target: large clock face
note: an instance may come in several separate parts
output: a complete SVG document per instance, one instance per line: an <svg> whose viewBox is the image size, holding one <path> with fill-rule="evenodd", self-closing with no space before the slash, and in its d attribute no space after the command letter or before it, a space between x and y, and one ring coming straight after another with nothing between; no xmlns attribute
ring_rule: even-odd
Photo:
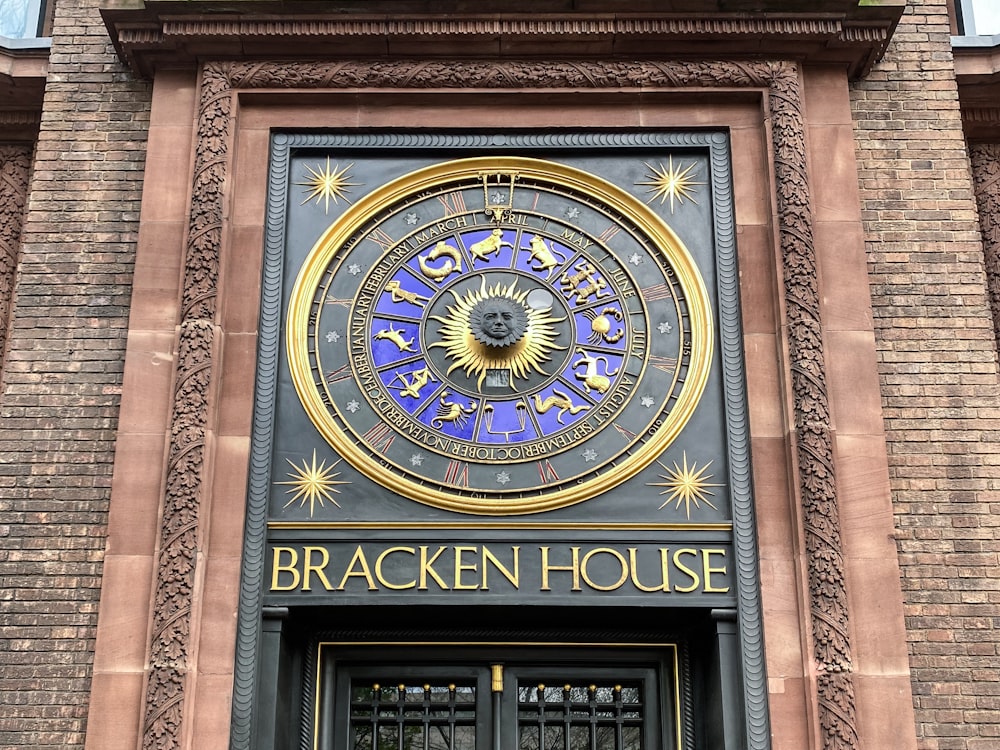
<svg viewBox="0 0 1000 750"><path fill-rule="evenodd" d="M312 249L298 276L289 301L286 342L293 383L310 419L331 446L364 475L407 498L452 511L499 515L547 511L589 499L631 478L655 460L681 431L698 403L708 375L712 349L709 298L693 260L669 227L639 200L601 179L566 165L526 158L494 157L449 161L414 172L374 190L347 210Z"/></svg>

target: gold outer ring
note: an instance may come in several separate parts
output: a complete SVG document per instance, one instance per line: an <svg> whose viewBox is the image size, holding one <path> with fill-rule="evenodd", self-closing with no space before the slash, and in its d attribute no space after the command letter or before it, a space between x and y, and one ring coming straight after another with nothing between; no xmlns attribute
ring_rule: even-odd
<svg viewBox="0 0 1000 750"><path fill-rule="evenodd" d="M318 240L304 262L290 295L286 331L286 348L293 385L308 416L325 440L348 462L371 480L408 498L440 509L472 514L502 516L542 512L566 507L595 497L628 480L647 467L675 440L691 417L703 393L710 370L714 339L709 295L692 257L671 228L640 200L599 177L567 165L524 157L477 157L439 163L410 173L379 187L351 206ZM308 352L308 321L314 296L328 266L341 247L374 214L411 195L449 182L477 179L481 174L516 173L520 176L553 182L590 196L626 215L667 259L686 298L690 322L691 352L686 381L664 424L636 452L605 473L592 478L531 497L512 498L499 496L473 497L424 486L375 461L334 422L313 383Z"/></svg>

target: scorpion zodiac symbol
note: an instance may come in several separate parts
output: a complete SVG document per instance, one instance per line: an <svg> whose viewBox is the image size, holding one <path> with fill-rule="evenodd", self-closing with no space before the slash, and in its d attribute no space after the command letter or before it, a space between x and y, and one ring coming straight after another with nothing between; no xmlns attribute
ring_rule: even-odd
<svg viewBox="0 0 1000 750"><path fill-rule="evenodd" d="M450 394L448 391L444 391L439 400L439 405L437 409L437 416L432 419L430 423L432 427L441 428L447 421L453 424L459 429L463 428L466 424L470 415L476 411L476 402L470 401L468 407L461 406L461 404L446 400Z"/></svg>

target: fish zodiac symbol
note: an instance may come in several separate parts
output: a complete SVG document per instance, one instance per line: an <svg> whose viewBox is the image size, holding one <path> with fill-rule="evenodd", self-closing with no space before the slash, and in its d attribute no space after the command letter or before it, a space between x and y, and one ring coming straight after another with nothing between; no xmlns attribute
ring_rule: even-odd
<svg viewBox="0 0 1000 750"><path fill-rule="evenodd" d="M439 241L431 251L425 256L418 256L418 262L420 269L424 276L438 283L452 273L461 273L462 269L461 255L458 249L448 244L444 241ZM428 261L436 260L442 256L447 256L442 266L436 268L428 265Z"/></svg>

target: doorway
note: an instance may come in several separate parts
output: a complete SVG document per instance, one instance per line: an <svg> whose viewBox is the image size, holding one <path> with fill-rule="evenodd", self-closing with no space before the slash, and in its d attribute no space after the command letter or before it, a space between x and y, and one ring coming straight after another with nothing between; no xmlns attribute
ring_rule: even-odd
<svg viewBox="0 0 1000 750"><path fill-rule="evenodd" d="M534 649L517 648L463 649L461 661L439 648L418 649L426 653L391 662L385 649L378 649L379 661L366 661L364 653L331 645L322 662L316 750L654 750L679 750L680 704L678 690L677 649L672 645L646 650L556 648Z"/></svg>

